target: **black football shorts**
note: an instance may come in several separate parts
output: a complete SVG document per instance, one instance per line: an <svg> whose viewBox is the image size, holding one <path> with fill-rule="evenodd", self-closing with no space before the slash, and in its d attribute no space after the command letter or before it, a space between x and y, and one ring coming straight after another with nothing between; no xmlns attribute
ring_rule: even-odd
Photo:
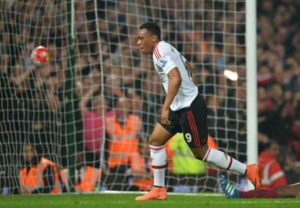
<svg viewBox="0 0 300 208"><path fill-rule="evenodd" d="M203 97L199 93L191 104L191 106L177 111L170 110L169 117L170 122L171 120L171 125L167 125L161 124L165 129L173 135L178 132L182 132L186 142L190 148L200 148L206 144L207 144L208 131L207 128L207 108L206 103Z"/></svg>

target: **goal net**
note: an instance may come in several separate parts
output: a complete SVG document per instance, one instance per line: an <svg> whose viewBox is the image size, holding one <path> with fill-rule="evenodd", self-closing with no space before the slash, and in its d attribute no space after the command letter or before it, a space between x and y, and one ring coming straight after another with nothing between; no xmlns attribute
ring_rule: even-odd
<svg viewBox="0 0 300 208"><path fill-rule="evenodd" d="M175 1L165 0L156 1L144 0L74 0L74 19L70 18L72 1L20 0L1 0L0 5L0 76L1 85L0 92L0 186L2 194L13 193L24 193L33 191L45 193L53 192L57 184L61 191L71 191L84 192L110 190L145 190L152 184L147 139L159 119L161 107L165 96L160 81L153 68L152 57L141 55L136 44L136 35L139 25L148 21L154 21L161 26L163 39L174 45L190 62L194 68L193 79L206 99L209 108L208 117L208 125L211 144L242 161L246 162L246 132L245 7L245 0L179 0ZM184 142L181 134L178 134L167 143L168 167L166 176L167 186L170 191L183 192L192 192L217 191L219 169L195 160ZM40 45L47 47L50 52L50 61L42 65L34 65L30 58L31 50ZM27 182L29 168L41 169L42 181ZM51 166L50 171L41 161L41 156ZM236 173L229 173L233 180L240 181ZM76 34L72 45L72 27ZM224 77L225 69L232 73ZM38 185L32 189L28 188L33 184Z"/></svg>

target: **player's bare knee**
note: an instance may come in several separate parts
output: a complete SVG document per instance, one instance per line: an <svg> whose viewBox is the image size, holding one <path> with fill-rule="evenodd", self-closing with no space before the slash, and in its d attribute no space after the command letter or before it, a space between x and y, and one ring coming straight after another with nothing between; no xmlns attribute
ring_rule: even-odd
<svg viewBox="0 0 300 208"><path fill-rule="evenodd" d="M149 138L149 145L156 146L162 146L163 145L163 141L159 141L161 140L151 135Z"/></svg>

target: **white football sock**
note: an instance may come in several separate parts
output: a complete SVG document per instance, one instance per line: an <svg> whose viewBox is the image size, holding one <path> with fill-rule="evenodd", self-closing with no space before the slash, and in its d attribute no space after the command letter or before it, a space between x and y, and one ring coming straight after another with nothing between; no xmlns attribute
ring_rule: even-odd
<svg viewBox="0 0 300 208"><path fill-rule="evenodd" d="M166 151L164 146L157 146L149 145L150 149L150 154L152 161L151 165L152 165L153 174L154 178L154 186L159 186L164 187L165 185L165 170L167 163Z"/></svg>
<svg viewBox="0 0 300 208"><path fill-rule="evenodd" d="M246 170L246 165L235 159L231 157L225 153L218 150L209 148L206 153L203 159L203 160L212 164L218 167L223 169L235 171L241 174L245 174Z"/></svg>

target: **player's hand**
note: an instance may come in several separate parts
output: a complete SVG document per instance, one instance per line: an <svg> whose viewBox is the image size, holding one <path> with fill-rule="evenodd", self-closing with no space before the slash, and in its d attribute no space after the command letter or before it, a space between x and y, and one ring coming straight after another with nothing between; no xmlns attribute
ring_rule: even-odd
<svg viewBox="0 0 300 208"><path fill-rule="evenodd" d="M160 120L161 124L167 125L171 125L171 123L169 119L169 109L164 109L163 107L161 114L161 119Z"/></svg>

